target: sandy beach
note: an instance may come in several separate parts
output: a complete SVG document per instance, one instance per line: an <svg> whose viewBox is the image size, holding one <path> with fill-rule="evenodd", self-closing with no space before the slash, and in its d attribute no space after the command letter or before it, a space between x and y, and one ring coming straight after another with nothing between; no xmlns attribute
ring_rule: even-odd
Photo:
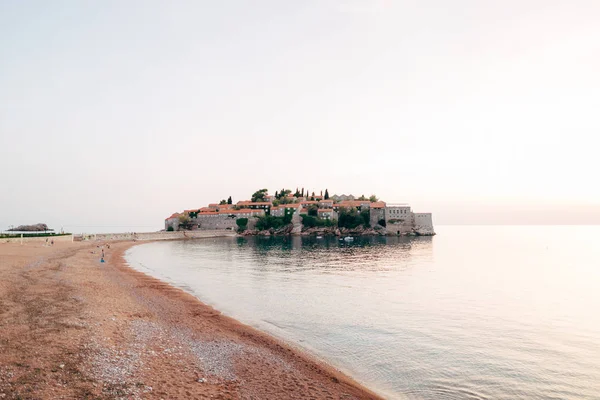
<svg viewBox="0 0 600 400"><path fill-rule="evenodd" d="M333 368L272 337L223 315L181 290L129 268L123 258L123 252L136 242L112 242L106 252L105 263L100 263L101 242L77 242L58 241L51 247L40 242L0 243L0 399L205 399L378 399L376 395Z"/></svg>

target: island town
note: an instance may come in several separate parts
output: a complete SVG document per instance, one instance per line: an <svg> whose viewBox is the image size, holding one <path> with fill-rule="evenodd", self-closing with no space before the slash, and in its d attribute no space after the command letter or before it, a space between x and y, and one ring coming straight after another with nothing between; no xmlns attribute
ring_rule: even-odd
<svg viewBox="0 0 600 400"><path fill-rule="evenodd" d="M181 212L176 212L164 220L165 231L213 230L234 230L243 235L259 234L263 235L280 234L335 234L340 235L349 234L372 235L417 235L430 236L435 234L431 213L415 213L408 204L389 203L379 200L376 196L330 195L327 189L316 194L303 189L293 192L288 189L282 189L271 195L266 188L255 192L249 200L244 200L234 203L231 197L203 207L185 210Z"/></svg>

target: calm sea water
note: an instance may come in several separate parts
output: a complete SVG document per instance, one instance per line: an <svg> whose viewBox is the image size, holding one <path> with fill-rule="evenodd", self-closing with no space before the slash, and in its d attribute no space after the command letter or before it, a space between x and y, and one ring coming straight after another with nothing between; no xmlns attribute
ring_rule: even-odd
<svg viewBox="0 0 600 400"><path fill-rule="evenodd" d="M600 226L449 227L440 225L434 238L358 238L350 245L335 238L229 238L144 244L128 250L127 259L133 267L183 288L227 314L306 348L391 399L600 399Z"/></svg>

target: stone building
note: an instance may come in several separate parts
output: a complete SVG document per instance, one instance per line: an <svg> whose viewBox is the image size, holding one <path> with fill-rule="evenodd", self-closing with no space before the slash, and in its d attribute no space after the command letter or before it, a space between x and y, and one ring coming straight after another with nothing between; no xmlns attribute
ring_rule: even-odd
<svg viewBox="0 0 600 400"><path fill-rule="evenodd" d="M385 211L386 203L381 201L379 202L375 202L371 204L370 209L370 224L373 228L374 227L379 224L380 221L385 220Z"/></svg>
<svg viewBox="0 0 600 400"><path fill-rule="evenodd" d="M344 195L346 194L338 195L336 194L332 196L330 198L336 202L345 201L350 201L355 200L355 197L352 195Z"/></svg>

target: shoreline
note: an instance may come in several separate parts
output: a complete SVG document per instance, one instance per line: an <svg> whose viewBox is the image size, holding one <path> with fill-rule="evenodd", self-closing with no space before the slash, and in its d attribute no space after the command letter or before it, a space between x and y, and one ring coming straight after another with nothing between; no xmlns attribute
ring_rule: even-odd
<svg viewBox="0 0 600 400"><path fill-rule="evenodd" d="M32 242L23 245L6 243L0 244L0 341L0 393L10 398L21 396L42 398L75 397L110 398L205 398L315 398L319 399L340 398L377 399L381 397L309 352L274 336L226 316L187 292L130 267L123 255L132 246L152 241L109 241L111 248L106 250L106 263L100 264L98 244L105 242L57 242L53 248Z"/></svg>

